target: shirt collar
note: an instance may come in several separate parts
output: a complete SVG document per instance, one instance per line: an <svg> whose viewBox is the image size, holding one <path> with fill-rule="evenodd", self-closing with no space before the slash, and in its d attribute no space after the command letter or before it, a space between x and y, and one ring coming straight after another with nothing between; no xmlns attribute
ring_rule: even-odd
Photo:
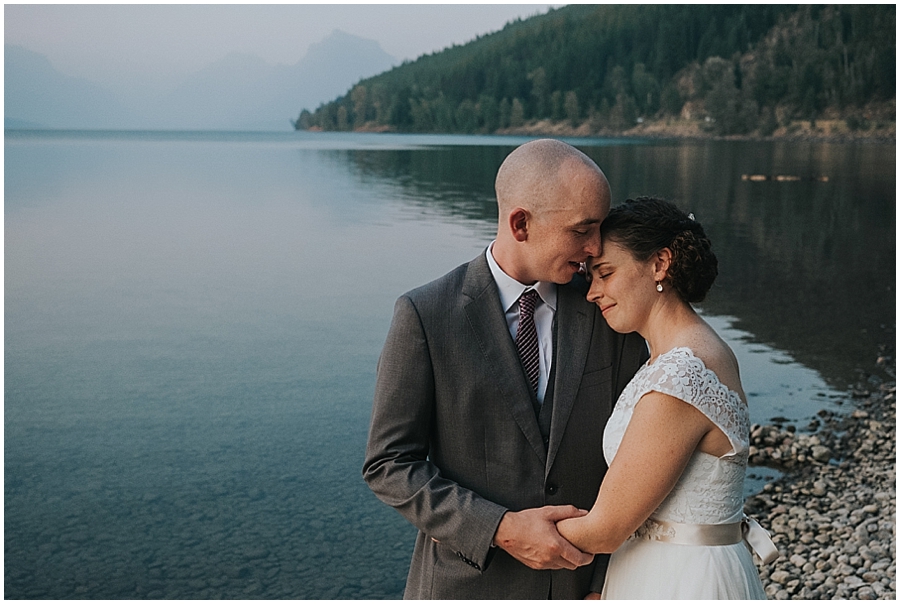
<svg viewBox="0 0 900 604"><path fill-rule="evenodd" d="M557 304L557 287L555 283L540 281L532 286L527 286L519 282L504 272L497 263L492 254L493 241L486 250L486 257L492 274L497 285L501 302L504 312L506 312L515 304L526 289L533 289L537 291L542 301L546 304L555 312Z"/></svg>

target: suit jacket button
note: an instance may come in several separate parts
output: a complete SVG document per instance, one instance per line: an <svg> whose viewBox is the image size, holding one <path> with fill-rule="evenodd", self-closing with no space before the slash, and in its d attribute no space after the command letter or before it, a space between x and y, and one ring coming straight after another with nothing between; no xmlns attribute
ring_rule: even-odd
<svg viewBox="0 0 900 604"><path fill-rule="evenodd" d="M549 484L546 488L546 490L547 494L551 495L555 495L558 491L558 486L553 484Z"/></svg>

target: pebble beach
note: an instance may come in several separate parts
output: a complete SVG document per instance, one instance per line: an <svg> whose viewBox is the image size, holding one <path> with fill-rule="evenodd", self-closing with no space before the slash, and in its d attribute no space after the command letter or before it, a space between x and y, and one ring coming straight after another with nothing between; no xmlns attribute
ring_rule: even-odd
<svg viewBox="0 0 900 604"><path fill-rule="evenodd" d="M775 467L783 472L780 477L766 484L759 493L747 498L745 512L756 518L771 534L781 556L774 562L759 569L769 599L896 599L896 390L892 369L886 368L892 378L890 382L873 377L849 391L846 413L834 413L823 410L810 426L812 432L798 432L794 426L754 425L751 430L750 465Z"/></svg>

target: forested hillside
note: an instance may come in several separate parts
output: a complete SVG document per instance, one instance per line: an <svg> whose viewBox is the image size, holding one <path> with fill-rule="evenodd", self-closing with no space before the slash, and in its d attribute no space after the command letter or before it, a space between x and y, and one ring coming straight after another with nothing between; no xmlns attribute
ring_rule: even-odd
<svg viewBox="0 0 900 604"><path fill-rule="evenodd" d="M295 124L298 129L487 133L519 130L537 122L565 124L584 133L621 132L649 120L689 120L713 134L768 134L795 121L840 117L850 129L868 128L875 106L878 119L895 120L895 5L571 5L527 20L512 22L499 31L405 64L377 76L360 81L344 96L300 115Z"/></svg>

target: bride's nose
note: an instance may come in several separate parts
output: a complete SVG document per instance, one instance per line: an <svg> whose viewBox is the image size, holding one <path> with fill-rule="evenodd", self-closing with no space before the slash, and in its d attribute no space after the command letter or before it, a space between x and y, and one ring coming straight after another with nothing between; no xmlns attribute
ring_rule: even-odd
<svg viewBox="0 0 900 604"><path fill-rule="evenodd" d="M587 300L591 302L596 304L602 297L602 288L600 284L600 279L595 278L590 281L590 287L587 296Z"/></svg>

